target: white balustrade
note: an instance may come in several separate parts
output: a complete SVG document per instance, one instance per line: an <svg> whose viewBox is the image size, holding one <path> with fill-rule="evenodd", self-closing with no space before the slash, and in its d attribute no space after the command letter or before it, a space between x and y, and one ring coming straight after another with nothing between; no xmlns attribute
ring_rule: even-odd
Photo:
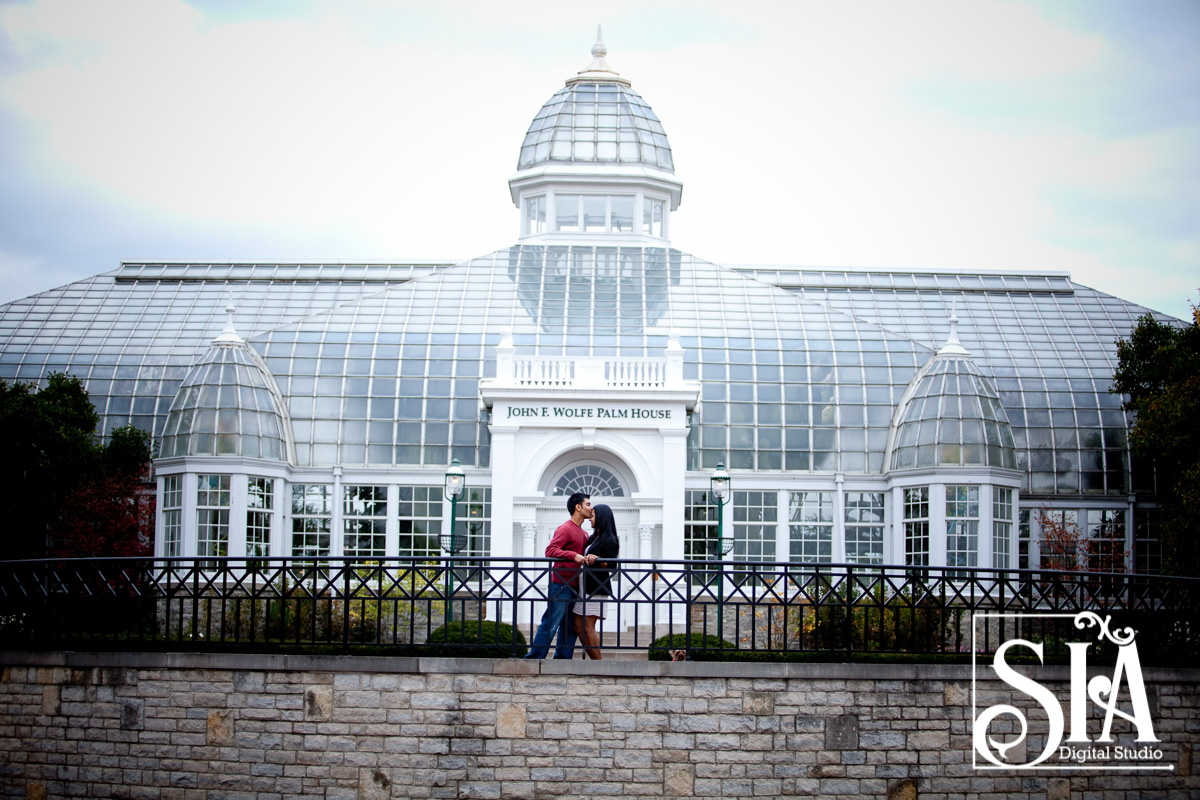
<svg viewBox="0 0 1200 800"><path fill-rule="evenodd" d="M666 389L669 384L668 360L664 358L626 358L512 357L512 385L531 388L544 387L586 389ZM497 384L506 383L504 374L497 374Z"/></svg>
<svg viewBox="0 0 1200 800"><path fill-rule="evenodd" d="M678 389L683 387L683 350L679 344L678 334L672 331L664 357L652 358L516 356L511 331L506 329L497 348L497 374L491 385L501 387L554 388L593 390L618 389L634 390L657 389Z"/></svg>

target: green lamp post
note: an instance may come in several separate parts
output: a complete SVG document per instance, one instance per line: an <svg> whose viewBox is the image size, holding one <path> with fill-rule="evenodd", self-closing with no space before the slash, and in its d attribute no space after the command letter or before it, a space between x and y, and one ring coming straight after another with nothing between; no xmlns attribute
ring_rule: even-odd
<svg viewBox="0 0 1200 800"><path fill-rule="evenodd" d="M453 556L464 549L467 543L466 533L460 535L456 533L456 508L458 500L464 495L466 484L465 474L458 461L455 457L445 474L444 496L451 502L451 510L449 532L440 534L440 545L450 556L447 578L447 590L445 620L447 624L453 621L454 566Z"/></svg>
<svg viewBox="0 0 1200 800"><path fill-rule="evenodd" d="M730 488L730 477L722 462L719 462L710 479L710 492L717 509L717 539L710 548L710 555L719 561L717 578L718 606L718 637L723 640L723 620L724 616L723 599L723 558L733 549L734 539L726 540L723 535L723 507L728 500Z"/></svg>

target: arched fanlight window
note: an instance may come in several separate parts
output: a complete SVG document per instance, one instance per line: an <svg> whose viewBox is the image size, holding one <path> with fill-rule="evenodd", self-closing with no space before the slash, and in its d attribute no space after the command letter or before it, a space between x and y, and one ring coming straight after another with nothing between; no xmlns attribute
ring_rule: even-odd
<svg viewBox="0 0 1200 800"><path fill-rule="evenodd" d="M581 465L567 470L558 480L554 489L554 496L568 496L576 492L582 492L593 497L624 497L625 493L619 479L607 469L598 465Z"/></svg>

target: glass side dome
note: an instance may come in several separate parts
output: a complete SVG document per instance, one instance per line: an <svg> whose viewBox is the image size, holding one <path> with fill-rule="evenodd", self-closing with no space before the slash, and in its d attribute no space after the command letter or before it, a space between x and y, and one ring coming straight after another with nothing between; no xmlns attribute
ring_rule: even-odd
<svg viewBox="0 0 1200 800"><path fill-rule="evenodd" d="M276 397L276 390L260 358L242 342L218 339L189 370L169 410L159 457L231 455L284 461L288 459L287 434L289 424Z"/></svg>
<svg viewBox="0 0 1200 800"><path fill-rule="evenodd" d="M969 358L939 355L913 379L913 390L899 412L890 464L891 470L941 466L981 466L1016 469L1015 447L1012 431L993 384Z"/></svg>

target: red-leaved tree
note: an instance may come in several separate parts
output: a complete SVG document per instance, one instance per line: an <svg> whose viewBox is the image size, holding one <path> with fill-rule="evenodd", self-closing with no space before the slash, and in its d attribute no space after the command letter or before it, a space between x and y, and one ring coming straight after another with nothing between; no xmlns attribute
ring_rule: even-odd
<svg viewBox="0 0 1200 800"><path fill-rule="evenodd" d="M99 468L91 475L84 477L65 497L60 517L51 534L51 554L58 557L114 557L151 555L153 551L155 496L153 486L147 482L150 456L149 440L146 434L131 426L115 429L109 443L104 447Z"/></svg>

